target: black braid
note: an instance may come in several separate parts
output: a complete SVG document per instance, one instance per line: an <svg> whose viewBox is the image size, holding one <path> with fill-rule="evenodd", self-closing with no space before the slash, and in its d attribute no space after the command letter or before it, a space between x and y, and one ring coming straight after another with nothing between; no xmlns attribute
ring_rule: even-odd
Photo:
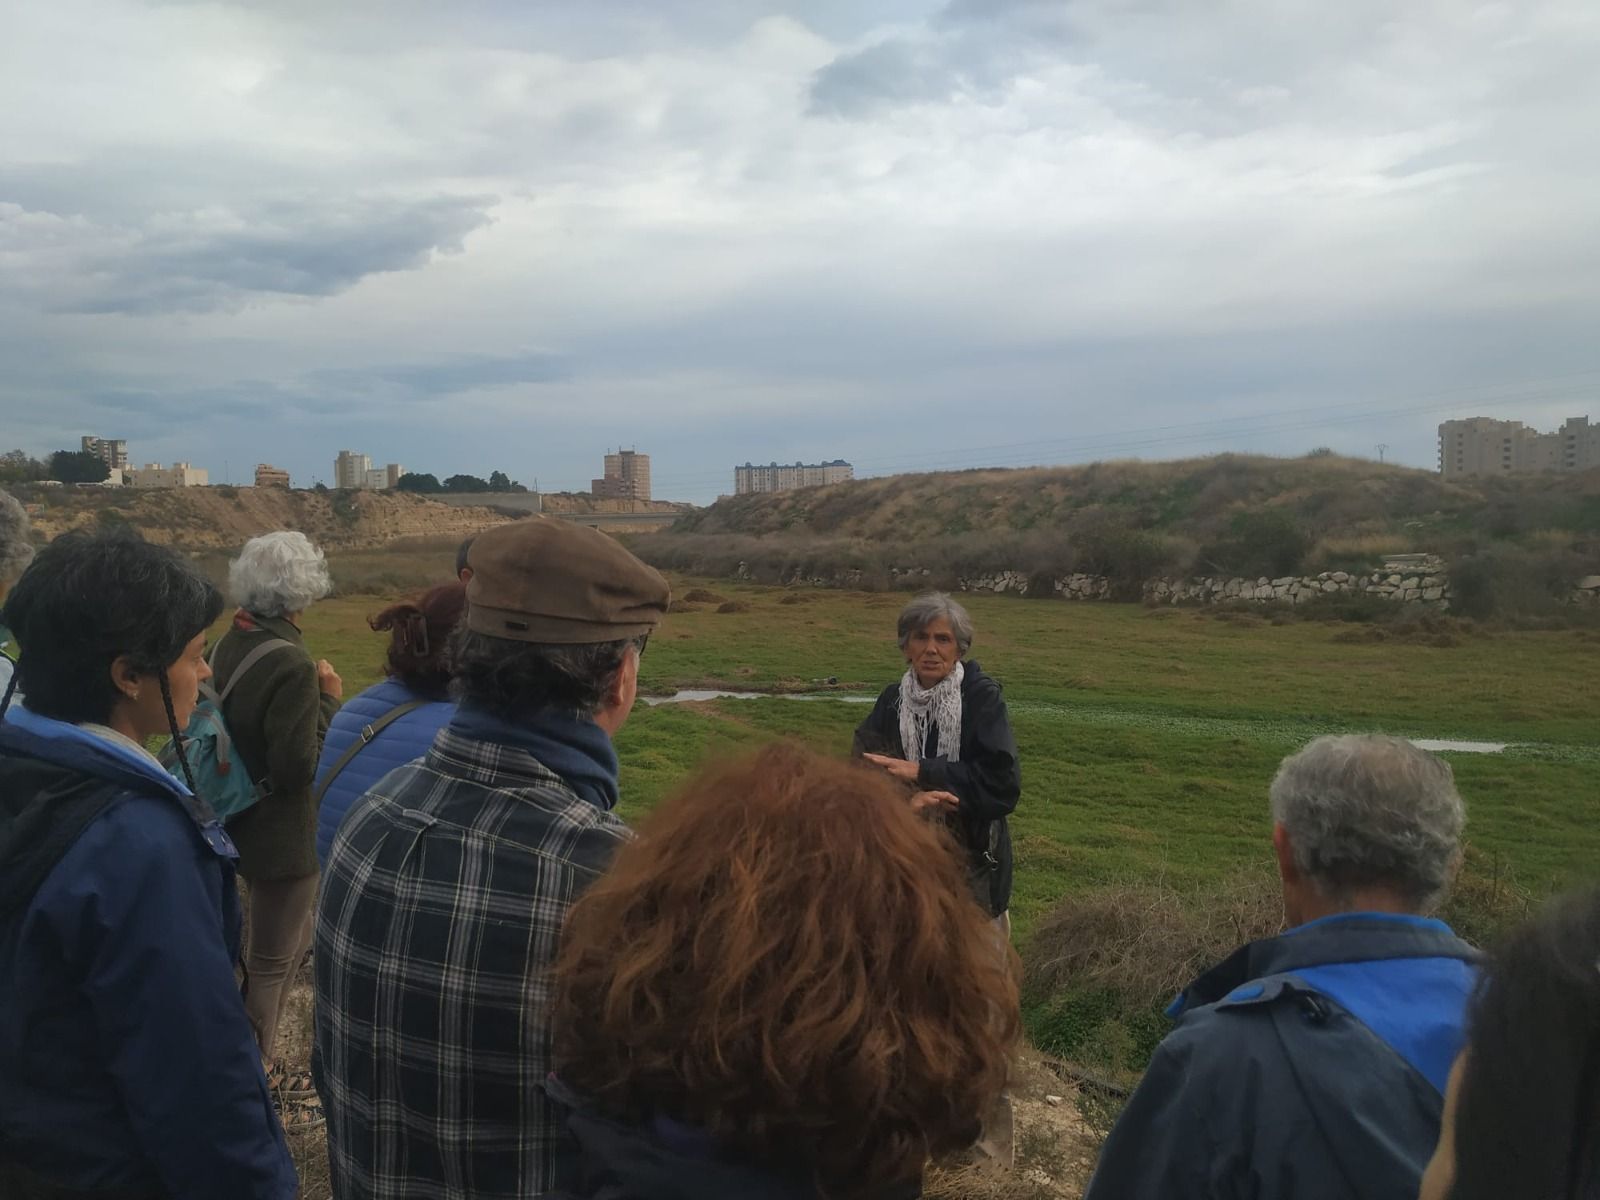
<svg viewBox="0 0 1600 1200"><path fill-rule="evenodd" d="M175 754L191 793L198 797L199 792L187 758L183 743L182 732L178 727L167 673L163 667L157 674Z"/></svg>
<svg viewBox="0 0 1600 1200"><path fill-rule="evenodd" d="M0 698L0 720L2 720L11 703L18 685L18 673L14 663L12 672L4 692L3 698Z"/></svg>

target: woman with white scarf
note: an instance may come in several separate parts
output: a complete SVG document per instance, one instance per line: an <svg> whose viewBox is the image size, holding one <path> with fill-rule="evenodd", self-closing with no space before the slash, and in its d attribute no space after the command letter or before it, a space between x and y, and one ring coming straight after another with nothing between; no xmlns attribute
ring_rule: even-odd
<svg viewBox="0 0 1600 1200"><path fill-rule="evenodd" d="M1020 772L1016 744L999 683L966 658L972 642L972 622L964 607L942 592L918 596L901 611L898 624L899 644L908 665L903 679L885 689L855 733L853 753L907 784L912 805L944 819L966 852L975 895L1005 933L1009 934L1008 908L1012 882L1012 852L1007 820L1020 796Z"/></svg>

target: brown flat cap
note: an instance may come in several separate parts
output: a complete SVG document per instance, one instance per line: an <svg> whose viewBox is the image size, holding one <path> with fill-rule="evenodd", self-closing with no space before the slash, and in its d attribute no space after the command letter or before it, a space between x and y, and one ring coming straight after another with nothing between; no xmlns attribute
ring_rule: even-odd
<svg viewBox="0 0 1600 1200"><path fill-rule="evenodd" d="M646 635L656 627L671 601L667 581L610 537L596 529L555 518L530 516L480 534L470 547L467 626L471 631L511 640L550 644L586 644L621 640Z"/></svg>

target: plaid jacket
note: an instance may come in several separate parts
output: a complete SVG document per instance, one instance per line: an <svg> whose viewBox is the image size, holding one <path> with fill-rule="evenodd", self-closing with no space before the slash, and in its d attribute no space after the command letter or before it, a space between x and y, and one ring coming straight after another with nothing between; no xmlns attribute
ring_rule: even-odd
<svg viewBox="0 0 1600 1200"><path fill-rule="evenodd" d="M538 1197L551 1189L555 1151L566 1135L543 1090L551 1059L549 970L567 909L630 834L619 818L580 798L525 750L469 738L446 726L423 759L391 772L354 805L334 842L322 881L315 940L316 1034L313 1068L326 1113L332 1190L337 1200L489 1200Z"/></svg>

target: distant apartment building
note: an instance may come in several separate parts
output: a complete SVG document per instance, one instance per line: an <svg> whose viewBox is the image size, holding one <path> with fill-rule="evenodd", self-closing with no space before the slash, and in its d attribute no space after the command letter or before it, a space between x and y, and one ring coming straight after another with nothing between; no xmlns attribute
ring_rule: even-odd
<svg viewBox="0 0 1600 1200"><path fill-rule="evenodd" d="M372 469L370 456L342 449L337 455L334 466L334 488L344 490L360 490L366 488L368 476Z"/></svg>
<svg viewBox="0 0 1600 1200"><path fill-rule="evenodd" d="M628 499L648 502L651 498L650 460L648 454L640 454L632 450L621 450L604 456L604 477L592 480L591 491L594 497Z"/></svg>
<svg viewBox="0 0 1600 1200"><path fill-rule="evenodd" d="M93 436L82 436L81 441L81 452L90 453L101 459L112 472L124 471L129 468L129 463L126 439L103 439Z"/></svg>
<svg viewBox="0 0 1600 1200"><path fill-rule="evenodd" d="M1542 433L1518 421L1505 421L1482 417L1447 421L1439 426L1439 469L1445 477L1540 471L1575 471L1600 467L1600 425L1592 425L1586 416L1569 418L1556 433Z"/></svg>
<svg viewBox="0 0 1600 1200"><path fill-rule="evenodd" d="M801 488L834 484L854 479L853 465L841 459L825 463L780 465L775 462L765 466L758 466L748 463L735 467L735 494L746 494L787 491Z"/></svg>
<svg viewBox="0 0 1600 1200"><path fill-rule="evenodd" d="M288 489L291 485L291 480L289 472L268 464L260 464L255 468L254 486L258 488L273 487Z"/></svg>
<svg viewBox="0 0 1600 1200"><path fill-rule="evenodd" d="M192 467L188 462L175 462L167 469L158 464L151 464L124 472L127 486L137 489L149 489L209 486L208 470Z"/></svg>
<svg viewBox="0 0 1600 1200"><path fill-rule="evenodd" d="M405 470L401 464L391 463L381 467L374 467L370 455L342 449L336 458L334 466L334 488L346 490L388 490L396 487Z"/></svg>

